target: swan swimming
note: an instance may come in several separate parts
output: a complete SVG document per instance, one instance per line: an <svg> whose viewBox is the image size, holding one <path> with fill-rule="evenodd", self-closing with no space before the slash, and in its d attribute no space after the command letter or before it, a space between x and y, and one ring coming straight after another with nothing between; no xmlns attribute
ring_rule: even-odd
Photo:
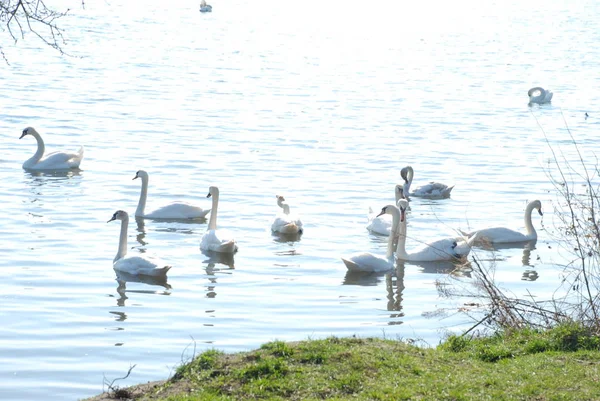
<svg viewBox="0 0 600 401"><path fill-rule="evenodd" d="M107 221L107 223L115 220L121 220L121 227L118 251L113 261L113 266L114 270L134 275L164 276L172 266L165 265L159 268L159 262L146 257L136 256L126 256L127 252L127 233L129 218L128 213L119 209L113 215L111 219Z"/></svg>
<svg viewBox="0 0 600 401"><path fill-rule="evenodd" d="M546 103L550 103L554 94L550 90L546 90L541 87L533 87L528 92L529 100L530 104L534 103L541 104Z"/></svg>
<svg viewBox="0 0 600 401"><path fill-rule="evenodd" d="M224 253L235 253L238 249L237 243L231 234L227 230L221 229L217 229L217 217L219 194L219 189L214 186L210 186L207 198L212 197L212 206L208 229L201 238L200 249L204 251L210 251Z"/></svg>
<svg viewBox="0 0 600 401"><path fill-rule="evenodd" d="M27 135L33 136L37 142L37 150L35 154L23 164L22 168L29 170L62 170L77 169L82 161L84 150L82 145L77 153L57 152L50 153L44 156L45 148L44 142L39 133L32 127L27 127L22 132L22 134L19 139L21 139Z"/></svg>
<svg viewBox="0 0 600 401"><path fill-rule="evenodd" d="M276 216L272 224L271 229L274 232L285 234L297 234L303 232L303 228L302 221L298 218L290 214L290 209L289 205L285 200L284 196L276 195L277 205L282 209L282 213Z"/></svg>
<svg viewBox="0 0 600 401"><path fill-rule="evenodd" d="M404 187L404 195L409 196L420 197L432 199L439 199L448 198L454 186L450 186L437 182L431 182L416 188L413 192L409 192L411 187L414 175L414 171L411 166L407 166L402 169L400 173L405 182Z"/></svg>
<svg viewBox="0 0 600 401"><path fill-rule="evenodd" d="M342 257L342 260L349 271L372 272L380 272L389 270L395 267L394 252L394 240L398 235L397 229L398 231L400 216L400 210L395 205L387 205L381 209L381 211L378 216L388 214L392 216L392 230L388 239L387 252L384 258L367 252L357 253L347 257Z"/></svg>
<svg viewBox="0 0 600 401"><path fill-rule="evenodd" d="M524 218L526 234L514 230L503 227L495 227L487 228L470 232L465 232L461 231L462 234L470 237L476 233L478 233L478 242L489 242L494 244L524 242L538 239L537 238L537 233L532 223L532 211L536 208L540 216L543 216L541 202L537 200L530 201L525 209Z"/></svg>
<svg viewBox="0 0 600 401"><path fill-rule="evenodd" d="M391 214L375 215L371 208L369 208L368 223L366 227L370 232L381 235L386 236L390 235L391 230L393 226L393 218ZM395 196L396 204L401 199L405 199L403 185L397 184L395 187Z"/></svg>
<svg viewBox="0 0 600 401"><path fill-rule="evenodd" d="M212 6L207 4L205 0L202 0L200 6L200 12L204 13L207 12L212 12Z"/></svg>
<svg viewBox="0 0 600 401"><path fill-rule="evenodd" d="M141 217L151 219L197 219L204 218L210 211L210 209L204 210L200 207L183 202L175 202L164 206L146 214L145 209L147 197L149 176L147 172L143 170L138 170L133 180L141 177L142 183L140 196L137 208L135 214L136 217Z"/></svg>
<svg viewBox="0 0 600 401"><path fill-rule="evenodd" d="M451 238L442 239L425 244L419 248L408 253L405 248L407 229L406 211L408 207L408 201L402 198L398 203L400 212L399 229L399 238L396 251L396 258L401 260L419 262L425 262L451 260L459 258L465 257L470 253L471 247L478 236L477 234L467 240L463 240Z"/></svg>

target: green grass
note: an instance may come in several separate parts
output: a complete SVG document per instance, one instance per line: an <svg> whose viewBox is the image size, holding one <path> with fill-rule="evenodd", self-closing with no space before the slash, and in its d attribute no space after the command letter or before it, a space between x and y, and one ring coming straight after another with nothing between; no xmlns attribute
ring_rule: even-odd
<svg viewBox="0 0 600 401"><path fill-rule="evenodd" d="M566 325L550 331L540 332L529 330L500 334L487 338L471 340L463 337L451 337L435 349L420 348L397 341L367 338L331 338L294 343L274 342L263 345L260 349L247 353L225 354L212 350L199 355L193 362L179 368L173 379L145 394L144 400L190 401L211 400L323 400L537 400L600 400L600 341L576 325Z"/></svg>

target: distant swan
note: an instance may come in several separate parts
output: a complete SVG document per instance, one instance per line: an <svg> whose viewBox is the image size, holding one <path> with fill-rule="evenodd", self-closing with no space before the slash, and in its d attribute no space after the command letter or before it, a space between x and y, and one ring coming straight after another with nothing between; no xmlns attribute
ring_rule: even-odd
<svg viewBox="0 0 600 401"><path fill-rule="evenodd" d="M133 180L140 178L142 179L142 184L140 196L137 208L135 214L136 217L141 217L151 219L195 219L204 218L210 211L210 209L204 210L200 207L181 202L174 202L146 214L145 211L148 189L148 185L149 177L147 172L143 170L138 170Z"/></svg>
<svg viewBox="0 0 600 401"><path fill-rule="evenodd" d="M540 216L543 216L541 202L537 200L530 201L525 209L524 218L526 234L503 227L495 227L469 232L460 232L469 237L478 232L478 242L489 242L493 244L524 242L538 239L537 238L537 233L532 223L532 210L537 209Z"/></svg>
<svg viewBox="0 0 600 401"><path fill-rule="evenodd" d="M410 192L410 188L412 184L414 173L412 166L406 166L401 171L401 177L405 180L404 189L404 195L407 196L421 197L425 198L436 199L448 198L454 186L450 186L437 182L431 182L416 188L413 192Z"/></svg>
<svg viewBox="0 0 600 401"><path fill-rule="evenodd" d="M208 229L201 239L200 249L204 251L211 251L225 253L235 253L238 249L237 243L231 234L227 230L221 229L217 229L217 217L219 194L219 189L214 186L210 186L207 198L212 196L212 206Z"/></svg>
<svg viewBox="0 0 600 401"><path fill-rule="evenodd" d="M405 250L405 246L407 230L406 210L408 207L408 200L402 199L398 202L400 211L399 234L399 238L396 251L396 258L401 260L419 262L424 262L450 260L467 256L470 252L472 244L479 235L476 235L466 241L452 238L441 239L433 242L427 243L421 247L409 253Z"/></svg>
<svg viewBox="0 0 600 401"><path fill-rule="evenodd" d="M376 215L369 207L368 223L366 227L370 232L381 235L386 236L390 234L393 224L393 218L391 214ZM395 187L395 196L396 204L401 199L405 199L403 186L398 184Z"/></svg>
<svg viewBox="0 0 600 401"><path fill-rule="evenodd" d="M202 0L200 6L200 12L204 12L202 13L208 12L212 12L212 6L207 4L205 0Z"/></svg>
<svg viewBox="0 0 600 401"><path fill-rule="evenodd" d="M539 104L548 103L552 101L553 94L550 90L546 90L541 87L534 87L529 90L528 93L530 103L535 103Z"/></svg>
<svg viewBox="0 0 600 401"><path fill-rule="evenodd" d="M388 214L392 216L393 225L392 225L393 229L389 236L386 257L377 256L367 252L357 253L345 258L342 256L342 260L349 271L374 272L380 272L389 270L395 267L394 252L394 240L397 236L397 232L400 218L400 211L395 205L387 205L381 209L381 211L378 216Z"/></svg>
<svg viewBox="0 0 600 401"><path fill-rule="evenodd" d="M22 167L29 170L62 170L77 169L82 161L84 150L82 145L77 153L57 152L48 153L44 158L45 146L40 134L33 127L28 127L23 130L19 140L27 135L31 135L37 140L37 150L33 157L32 157L25 162Z"/></svg>
<svg viewBox="0 0 600 401"><path fill-rule="evenodd" d="M277 205L283 209L281 213L276 216L273 222L271 227L272 231L284 234L295 234L303 232L303 226L302 221L298 218L290 215L290 209L289 204L285 202L285 198L280 195L276 195L277 201Z"/></svg>
<svg viewBox="0 0 600 401"><path fill-rule="evenodd" d="M128 213L119 209L113 215L111 219L107 221L120 220L121 222L121 227L118 251L113 261L113 266L114 270L134 275L164 276L172 266L165 266L159 267L159 262L146 257L136 256L126 256L127 252L127 233L129 218Z"/></svg>

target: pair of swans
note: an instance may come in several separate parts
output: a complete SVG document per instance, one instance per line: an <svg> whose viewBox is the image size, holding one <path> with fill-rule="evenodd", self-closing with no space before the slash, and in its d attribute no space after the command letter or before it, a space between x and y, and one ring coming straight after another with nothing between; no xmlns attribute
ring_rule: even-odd
<svg viewBox="0 0 600 401"><path fill-rule="evenodd" d="M63 170L78 169L83 158L84 149L82 145L77 153L61 152L54 152L44 155L45 151L45 144L40 134L32 127L27 127L22 132L22 134L19 139L29 135L33 136L37 142L37 150L35 154L23 164L23 168L27 170L40 171L56 171Z"/></svg>
<svg viewBox="0 0 600 401"><path fill-rule="evenodd" d="M406 251L407 222L406 215L406 211L408 207L408 201L405 199L399 199L398 206L392 205L388 205L382 208L380 215L387 214L392 215L393 225L388 241L386 255L383 257L364 252L355 254L342 259L349 271L376 272L386 271L391 269L395 266L394 253L394 238L399 237L395 252L395 258L406 261L415 262L422 262L452 260L465 257L469 254L472 245L479 235L477 233L467 240L466 239L458 240L454 238L447 238L428 243L410 252Z"/></svg>
<svg viewBox="0 0 600 401"><path fill-rule="evenodd" d="M202 0L200 6L200 12L204 13L207 12L212 12L212 6L207 4L205 0Z"/></svg>
<svg viewBox="0 0 600 401"><path fill-rule="evenodd" d="M290 209L289 205L285 200L284 196L276 195L277 204L282 210L282 212L276 216L272 224L271 229L274 232L284 234L301 234L303 231L303 223L299 218L294 216L290 214Z"/></svg>
<svg viewBox="0 0 600 401"><path fill-rule="evenodd" d="M477 243L484 243L499 244L516 243L537 240L537 233L532 223L532 213L535 208L538 211L539 215L543 217L541 202L537 200L530 201L525 209L524 218L526 234L504 227L492 227L470 232L465 232L461 230L461 233L469 238L477 234Z"/></svg>
<svg viewBox="0 0 600 401"><path fill-rule="evenodd" d="M528 90L529 102L531 104L535 103L539 104L550 103L554 94L550 90L546 90L541 87L535 87Z"/></svg>
<svg viewBox="0 0 600 401"><path fill-rule="evenodd" d="M381 235L385 236L389 236L393 226L393 220L391 214L380 214L376 215L371 208L369 208L368 223L366 227L370 232ZM394 189L395 195L395 201L397 206L399 199L407 199L404 195L404 189L403 185L397 184Z"/></svg>
<svg viewBox="0 0 600 401"><path fill-rule="evenodd" d="M149 176L147 172L143 170L138 170L133 180L140 178L142 182L141 193L135 215L137 217L152 219L200 219L205 217L210 211L210 209L205 210L200 207L183 202L173 202L167 205L161 207L149 213L145 213L146 202L147 200Z"/></svg>
<svg viewBox="0 0 600 401"><path fill-rule="evenodd" d="M400 173L402 178L405 182L404 187L404 196L410 196L434 199L441 199L448 198L454 186L449 186L445 184L437 182L433 182L417 187L411 193L410 189L413 181L414 171L411 166L405 166Z"/></svg>

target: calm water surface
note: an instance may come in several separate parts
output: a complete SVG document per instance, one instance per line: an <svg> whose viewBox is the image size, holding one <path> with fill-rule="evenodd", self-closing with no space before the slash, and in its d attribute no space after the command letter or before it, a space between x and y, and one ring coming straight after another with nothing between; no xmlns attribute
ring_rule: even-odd
<svg viewBox="0 0 600 401"><path fill-rule="evenodd" d="M545 217L533 216L540 237L535 249L474 250L483 261L496 260L498 281L517 295L533 293L540 299L549 298L560 282L553 207L557 199L547 174L552 173L551 156L537 118L551 143L571 158L565 121L576 136L590 160L597 148L599 84L600 7L596 1L422 2L414 4L381 1L370 4L335 1L313 8L268 1L260 4L236 1L213 2L214 13L201 15L196 1L167 6L165 2L86 2L85 11L64 0L62 5L76 9L64 22L72 57L62 57L38 44L31 35L14 45L1 39L10 64L0 67L0 133L4 150L0 155L0 198L4 214L0 228L0 320L0 398L4 400L73 400L101 392L103 378L122 377L133 363L137 365L123 385L165 378L192 353L215 347L227 351L248 350L272 339L297 340L335 335L381 336L418 339L435 346L446 333L470 326L470 320L454 312L465 300L440 297L435 282L449 282L450 265L406 265L387 275L349 275L339 256L362 251L384 254L386 241L365 231L367 210L391 203L400 168L410 163L415 169L415 184L436 180L456 185L449 200L411 202L408 247L464 229L496 224L522 229L525 204L534 198L542 200ZM173 265L165 283L115 277L111 262L117 250L119 224L106 222L118 208L134 214L141 183L132 179L139 168L150 172L148 209L177 199L210 206L205 196L210 185L220 186L219 225L234 231L240 249L233 259L213 259L199 252L199 241L208 224L130 220L129 253L154 253ZM49 150L87 148L81 172L49 175L26 173L20 165L36 151L32 137L17 140L25 126L37 127ZM277 211L274 194L284 194L307 228L300 240L290 241L270 235L270 224ZM552 105L528 107L526 91L539 84L555 91ZM459 280L467 287L471 280L467 270Z"/></svg>

